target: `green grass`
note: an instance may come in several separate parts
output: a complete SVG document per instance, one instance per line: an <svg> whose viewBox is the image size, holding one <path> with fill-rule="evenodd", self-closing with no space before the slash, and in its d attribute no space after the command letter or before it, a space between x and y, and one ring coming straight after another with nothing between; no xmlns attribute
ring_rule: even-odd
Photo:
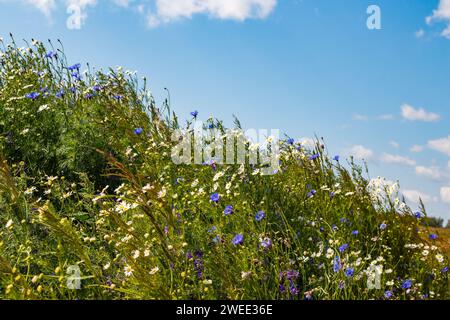
<svg viewBox="0 0 450 320"><path fill-rule="evenodd" d="M170 157L173 147L172 134L177 128L192 129L192 121L182 126L167 102L158 108L145 86L136 76L121 69L78 74L77 68L70 70L62 49L46 48L39 41L22 50L14 42L1 48L0 92L0 298L11 299L301 299L385 299L385 291L392 291L392 299L444 299L448 292L448 273L443 271L449 260L440 255L439 240L429 240L430 230L421 229L413 211L398 198L398 188L369 178L366 170L349 159L348 163L333 161L320 140L313 149L280 140L281 169L276 175L262 176L257 165L175 165ZM371 290L366 286L374 265L383 266L380 288ZM72 290L73 274L74 265L82 272L80 289ZM207 123L227 135L226 129L219 120L211 119ZM254 219L258 211L266 212L261 222ZM232 244L236 235L244 236L241 244ZM220 194L217 204L209 199L212 193ZM233 205L233 213L225 216L224 209ZM45 57L50 50L57 52L57 56ZM412 281L410 289L402 288L408 280ZM312 154L320 155L316 160L309 159ZM312 189L317 191L312 197L308 196Z"/></svg>

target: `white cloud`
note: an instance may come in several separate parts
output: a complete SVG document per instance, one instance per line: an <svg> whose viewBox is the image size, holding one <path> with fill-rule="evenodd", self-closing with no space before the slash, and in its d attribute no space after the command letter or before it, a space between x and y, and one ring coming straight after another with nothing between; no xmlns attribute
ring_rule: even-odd
<svg viewBox="0 0 450 320"><path fill-rule="evenodd" d="M277 0L156 0L155 9L149 13L147 18L150 26L153 27L163 23L167 23L185 18L190 18L197 14L202 14L219 19L226 19L242 21L253 18L258 19L266 18L273 10L277 4Z"/></svg>
<svg viewBox="0 0 450 320"><path fill-rule="evenodd" d="M212 18L227 20L234 20L243 21L249 19L264 19L272 13L277 4L277 0L151 0L112 0L113 3L124 8L131 7L136 10L139 14L145 15L148 23L152 27L182 19L191 18L195 15L206 15ZM97 4L97 0L21 0L21 1L38 9L48 17L50 17L57 4L63 3L65 6L70 17L67 25L76 25L75 30L84 23L87 17L86 8ZM11 1L9 0L0 0L0 1Z"/></svg>
<svg viewBox="0 0 450 320"><path fill-rule="evenodd" d="M51 15L51 11L55 8L56 2L55 4L55 0L25 0L25 1L27 4L35 6L36 8L42 12L48 17L52 16Z"/></svg>
<svg viewBox="0 0 450 320"><path fill-rule="evenodd" d="M435 140L428 141L428 147L431 149L438 151L447 155L450 156L450 134L448 137Z"/></svg>
<svg viewBox="0 0 450 320"><path fill-rule="evenodd" d="M410 150L411 152L418 153L422 152L424 149L424 147L420 145L413 145Z"/></svg>
<svg viewBox="0 0 450 320"><path fill-rule="evenodd" d="M416 32L415 33L415 37L419 39L423 37L425 35L425 31L422 29L421 29Z"/></svg>
<svg viewBox="0 0 450 320"><path fill-rule="evenodd" d="M401 106L402 116L405 119L411 121L415 121L434 122L439 121L441 117L440 115L435 113L429 112L422 108L415 108L410 105L406 104L405 104Z"/></svg>
<svg viewBox="0 0 450 320"><path fill-rule="evenodd" d="M367 148L361 145L355 145L348 150L349 155L353 156L355 158L359 159L363 159L369 161L374 159L374 154L373 150Z"/></svg>
<svg viewBox="0 0 450 320"><path fill-rule="evenodd" d="M420 176L433 180L441 180L444 178L444 174L445 173L441 172L440 168L435 166L429 167L421 166L417 166L416 168L415 166L415 171L418 176Z"/></svg>
<svg viewBox="0 0 450 320"><path fill-rule="evenodd" d="M450 203L450 187L442 187L440 190L441 200L446 203Z"/></svg>
<svg viewBox="0 0 450 320"><path fill-rule="evenodd" d="M415 166L417 162L409 158L398 155L393 155L385 153L381 156L381 161L385 163L392 164L396 164L410 166Z"/></svg>
<svg viewBox="0 0 450 320"><path fill-rule="evenodd" d="M354 120L361 121L365 121L369 120L368 116L359 114L354 114L353 117Z"/></svg>
<svg viewBox="0 0 450 320"><path fill-rule="evenodd" d="M448 167L450 170L450 161L448 161Z"/></svg>
<svg viewBox="0 0 450 320"><path fill-rule="evenodd" d="M116 5L123 7L128 7L133 0L113 0Z"/></svg>
<svg viewBox="0 0 450 320"><path fill-rule="evenodd" d="M408 201L418 204L420 202L420 198L423 202L436 202L436 197L433 197L427 194L417 190L403 190L402 193Z"/></svg>
<svg viewBox="0 0 450 320"><path fill-rule="evenodd" d="M395 118L395 116L391 114L385 114L378 116L378 119L381 120L394 120Z"/></svg>
<svg viewBox="0 0 450 320"><path fill-rule="evenodd" d="M390 145L395 148L399 148L400 146L400 144L396 141L393 140L389 142Z"/></svg>
<svg viewBox="0 0 450 320"><path fill-rule="evenodd" d="M87 15L86 10L88 6L95 6L98 2L95 0L66 0L67 12L69 15L66 24L69 29L81 29L82 25L84 25L86 18L87 20Z"/></svg>
<svg viewBox="0 0 450 320"><path fill-rule="evenodd" d="M427 23L430 24L435 21L443 21L447 23L448 24L446 28L442 31L441 35L446 38L450 40L450 0L440 0L438 8L434 10L432 15L427 17L426 20Z"/></svg>

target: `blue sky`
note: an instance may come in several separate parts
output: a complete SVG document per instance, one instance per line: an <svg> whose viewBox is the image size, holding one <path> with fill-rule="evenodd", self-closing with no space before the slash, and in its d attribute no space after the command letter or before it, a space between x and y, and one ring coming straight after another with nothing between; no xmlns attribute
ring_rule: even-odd
<svg viewBox="0 0 450 320"><path fill-rule="evenodd" d="M213 115L231 125L232 114L236 114L247 128L278 128L296 139L323 135L332 154L353 155L366 158L369 162L371 175L399 181L410 205L415 208L419 194L425 200L430 214L450 219L450 0L344 0L340 1L316 0L107 0L0 0L0 37L7 39L10 31L17 39L62 40L69 58L74 63L88 63L99 68L120 65L148 76L153 93L159 104L165 96L164 87L170 88L173 109L179 114L188 117L190 110L198 110L203 120ZM381 30L369 30L366 25L368 5L378 5L381 10Z"/></svg>

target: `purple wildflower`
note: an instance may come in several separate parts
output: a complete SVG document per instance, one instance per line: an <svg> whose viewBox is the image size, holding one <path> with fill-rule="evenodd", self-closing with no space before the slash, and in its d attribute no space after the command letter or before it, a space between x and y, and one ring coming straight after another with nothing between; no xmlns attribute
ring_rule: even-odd
<svg viewBox="0 0 450 320"><path fill-rule="evenodd" d="M438 235L436 234L430 234L429 237L430 240L436 240L438 237Z"/></svg>
<svg viewBox="0 0 450 320"><path fill-rule="evenodd" d="M255 221L259 222L263 219L265 218L265 213L263 211L259 211L256 215L255 217Z"/></svg>
<svg viewBox="0 0 450 320"><path fill-rule="evenodd" d="M29 93L25 95L25 97L34 101L35 100L39 97L40 94L37 92L31 92L33 93Z"/></svg>
<svg viewBox="0 0 450 320"><path fill-rule="evenodd" d="M225 216L233 214L233 206L229 205L225 207L224 211L224 215L227 215Z"/></svg>
<svg viewBox="0 0 450 320"><path fill-rule="evenodd" d="M218 203L220 199L220 195L218 193L214 193L210 196L210 200L213 202Z"/></svg>
<svg viewBox="0 0 450 320"><path fill-rule="evenodd" d="M402 289L410 289L412 286L412 281L410 280L405 280L402 284Z"/></svg>
<svg viewBox="0 0 450 320"><path fill-rule="evenodd" d="M232 239L232 243L235 245L242 245L244 241L244 236L242 234L238 234Z"/></svg>
<svg viewBox="0 0 450 320"><path fill-rule="evenodd" d="M141 135L143 133L143 129L140 127L135 129L134 129L133 133L136 135Z"/></svg>

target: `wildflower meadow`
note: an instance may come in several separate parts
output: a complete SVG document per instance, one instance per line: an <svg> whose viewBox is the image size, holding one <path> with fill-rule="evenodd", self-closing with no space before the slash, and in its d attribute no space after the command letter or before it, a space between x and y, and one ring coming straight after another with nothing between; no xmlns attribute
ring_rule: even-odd
<svg viewBox="0 0 450 320"><path fill-rule="evenodd" d="M448 259L439 244L440 234L420 224L428 216L424 205L420 211L411 209L400 195L398 184L370 176L370 171L364 164L329 153L322 139L317 138L314 145L307 145L286 136L270 141L278 151L277 165L270 174L264 174L265 164L250 161L225 163L219 161L221 149L212 150L212 158L196 163L174 162L174 148L193 134L195 124L203 115L194 110L182 124L168 99L160 106L156 105L145 80L121 68L94 72L91 66L66 59L62 43L32 41L21 47L12 39L0 41L0 299L71 299L262 300L410 300L447 299L449 294ZM215 132L216 140L226 140L230 134L243 129L237 118L233 128L226 128L221 120L210 118L203 125L205 132ZM200 147L209 148L213 138L203 140ZM244 151L254 148L251 141L245 139ZM174 133L181 130L185 134L174 140ZM228 149L239 149L233 144Z"/></svg>

